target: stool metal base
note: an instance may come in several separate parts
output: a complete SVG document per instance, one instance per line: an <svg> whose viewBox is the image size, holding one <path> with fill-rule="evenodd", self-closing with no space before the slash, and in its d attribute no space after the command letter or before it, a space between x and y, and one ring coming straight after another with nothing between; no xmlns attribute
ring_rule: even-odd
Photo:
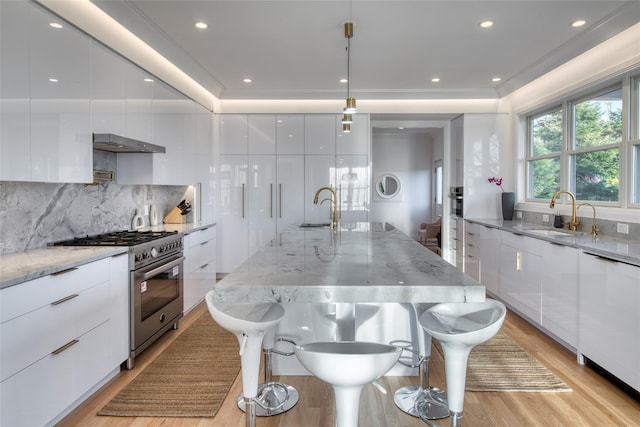
<svg viewBox="0 0 640 427"><path fill-rule="evenodd" d="M446 392L436 387L429 387L429 389L422 388L421 386L414 385L412 386L406 386L399 389L394 393L394 402L399 409L412 416L424 419L440 419L448 417L450 414L446 401Z"/></svg>
<svg viewBox="0 0 640 427"><path fill-rule="evenodd" d="M299 395L296 389L290 385L277 382L269 382L267 383L259 384L257 394L255 408L255 415L258 417L265 417L278 415L287 411L297 404L299 399ZM245 412L245 402L242 392L237 398L237 402L239 409Z"/></svg>

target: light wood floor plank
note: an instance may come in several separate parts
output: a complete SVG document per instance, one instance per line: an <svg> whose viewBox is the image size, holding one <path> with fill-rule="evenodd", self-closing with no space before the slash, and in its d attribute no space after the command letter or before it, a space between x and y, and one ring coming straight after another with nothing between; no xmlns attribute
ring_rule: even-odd
<svg viewBox="0 0 640 427"><path fill-rule="evenodd" d="M640 426L640 402L622 391L590 368L577 364L575 355L514 314L509 312L502 330L572 387L573 392L553 393L528 393L466 392L463 426L503 427L524 426L557 427L578 426ZM236 397L241 391L241 381L237 379L216 418L150 418L102 417L96 415L97 411L140 372L207 308L201 305L182 319L179 330L169 332L139 357L134 370L122 372L59 423L60 427L74 426L99 427L244 427L244 414L236 408ZM258 418L257 427L334 427L335 417L333 394L330 386L313 377L292 376L281 379L296 387L300 393L299 403L291 411L276 417ZM384 377L380 382L390 393L382 396L373 386L366 386L361 401L361 425L369 427L425 427L424 423L397 410L393 402L393 393L399 386L418 383L417 377ZM444 387L444 363L438 352L434 351L432 355L430 380L433 385ZM442 421L441 426L447 426L449 421Z"/></svg>

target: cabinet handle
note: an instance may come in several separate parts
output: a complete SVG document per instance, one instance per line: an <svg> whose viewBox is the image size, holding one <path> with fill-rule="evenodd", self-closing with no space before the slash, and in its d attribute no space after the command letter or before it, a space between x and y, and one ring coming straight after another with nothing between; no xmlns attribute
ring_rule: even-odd
<svg viewBox="0 0 640 427"><path fill-rule="evenodd" d="M522 252L518 251L516 253L516 271L521 271L521 253Z"/></svg>
<svg viewBox="0 0 640 427"><path fill-rule="evenodd" d="M279 187L279 218L282 218L282 185L280 182Z"/></svg>
<svg viewBox="0 0 640 427"><path fill-rule="evenodd" d="M472 236L474 236L474 233L468 232L467 231L467 235Z"/></svg>
<svg viewBox="0 0 640 427"><path fill-rule="evenodd" d="M58 300L51 303L51 305L55 306L63 303L70 300L75 298L79 296L79 294L73 294Z"/></svg>
<svg viewBox="0 0 640 427"><path fill-rule="evenodd" d="M125 256L129 254L128 252L122 252L124 253L117 254L111 257L113 258L117 258L123 256Z"/></svg>
<svg viewBox="0 0 640 427"><path fill-rule="evenodd" d="M242 218L245 218L245 185L243 182L242 187Z"/></svg>
<svg viewBox="0 0 640 427"><path fill-rule="evenodd" d="M205 265L200 266L200 269L202 269L206 268L209 264L207 263L203 264Z"/></svg>
<svg viewBox="0 0 640 427"><path fill-rule="evenodd" d="M77 267L72 267L58 272L52 273L51 276L56 276L61 275L74 271L78 269Z"/></svg>
<svg viewBox="0 0 640 427"><path fill-rule="evenodd" d="M273 184L270 184L269 202L270 210L270 218L273 218Z"/></svg>
<svg viewBox="0 0 640 427"><path fill-rule="evenodd" d="M68 349L79 342L79 340L75 339L73 339L73 340L62 346L50 353L53 355L57 355Z"/></svg>
<svg viewBox="0 0 640 427"><path fill-rule="evenodd" d="M199 244L202 245L200 246L205 245L209 243L209 241L205 241Z"/></svg>
<svg viewBox="0 0 640 427"><path fill-rule="evenodd" d="M473 247L471 248L476 247L472 244L470 243L466 244L470 247Z"/></svg>

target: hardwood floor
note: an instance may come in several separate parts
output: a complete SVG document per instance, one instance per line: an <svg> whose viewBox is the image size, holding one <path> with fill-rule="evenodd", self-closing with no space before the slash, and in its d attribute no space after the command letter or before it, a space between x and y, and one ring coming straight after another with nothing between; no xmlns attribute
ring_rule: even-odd
<svg viewBox="0 0 640 427"><path fill-rule="evenodd" d="M553 393L466 392L463 423L465 427L487 426L640 426L640 403L588 367L577 364L575 355L559 345L513 313L509 312L502 330L572 387L573 392ZM219 427L245 427L244 414L236 408L235 399L242 389L238 377L218 414L213 418L191 418L105 417L96 415L97 411L131 380L207 308L201 305L183 319L179 330L168 332L165 336L139 356L134 370L123 372L60 422L58 426L133 426L194 427L198 426ZM313 377L282 377L285 381L295 386L300 394L299 403L287 413L274 417L257 419L257 427L333 427L335 422L333 395L329 386ZM366 386L363 392L360 409L360 426L401 427L425 426L424 422L400 412L393 403L393 392L400 386L417 383L417 377L384 377L380 383L390 391L384 396L372 386ZM438 352L433 351L430 378L432 385L444 387L444 366ZM448 427L448 419L439 423Z"/></svg>

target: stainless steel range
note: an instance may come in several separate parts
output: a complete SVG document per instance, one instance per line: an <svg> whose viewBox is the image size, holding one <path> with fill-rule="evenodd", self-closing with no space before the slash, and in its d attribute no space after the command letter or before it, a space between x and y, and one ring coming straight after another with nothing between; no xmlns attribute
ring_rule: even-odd
<svg viewBox="0 0 640 427"><path fill-rule="evenodd" d="M130 294L130 355L125 365L127 369L133 369L135 357L143 351L169 329L177 329L179 320L182 316L183 306L183 242L182 235L176 232L158 231L121 231L82 237L54 243L54 245L73 246L129 246Z"/></svg>

